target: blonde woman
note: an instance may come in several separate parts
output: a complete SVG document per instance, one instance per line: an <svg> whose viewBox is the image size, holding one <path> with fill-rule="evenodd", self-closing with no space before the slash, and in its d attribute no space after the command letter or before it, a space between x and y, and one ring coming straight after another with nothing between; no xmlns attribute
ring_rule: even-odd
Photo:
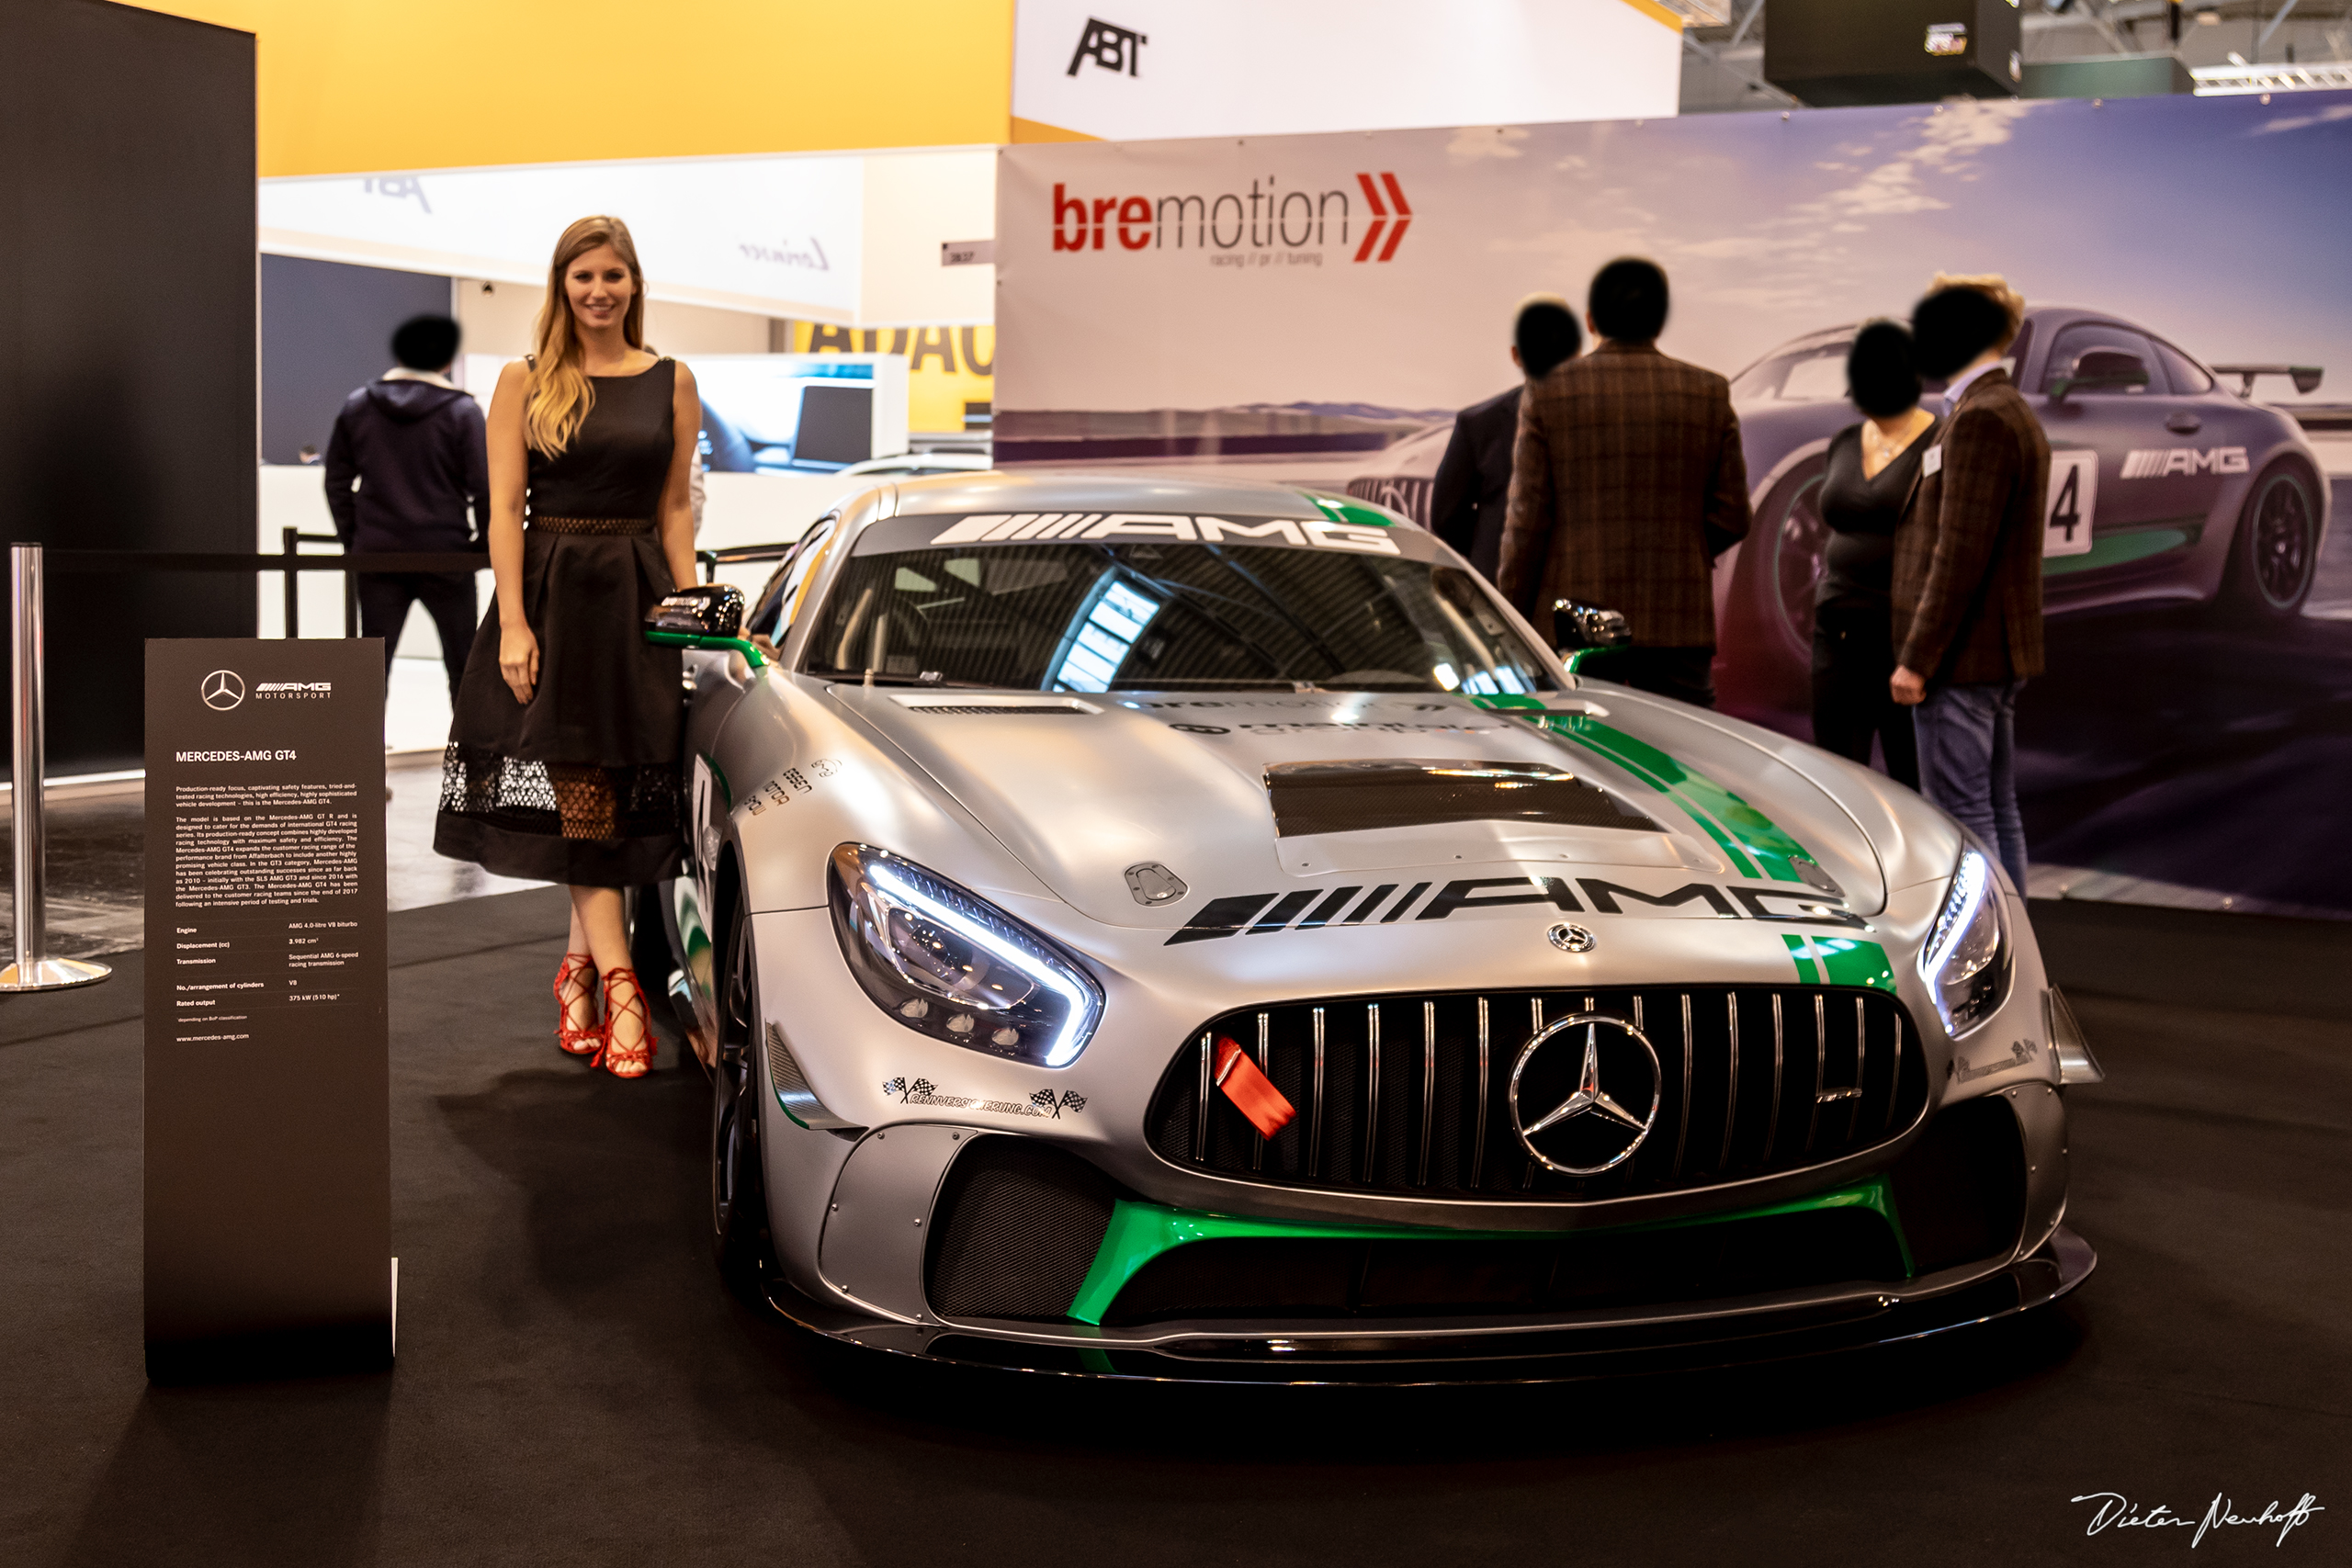
<svg viewBox="0 0 2352 1568"><path fill-rule="evenodd" d="M490 543L497 606L480 626L461 684L447 758L435 848L500 874L567 884L572 903L568 950L556 981L559 1046L623 1078L643 1076L655 1051L643 989L631 968L621 891L673 874L680 851L681 655L644 642L642 618L659 598L695 576L689 478L701 417L692 373L644 346L645 283L629 231L620 219L595 215L571 223L557 244L532 355L503 370L489 414Z"/></svg>

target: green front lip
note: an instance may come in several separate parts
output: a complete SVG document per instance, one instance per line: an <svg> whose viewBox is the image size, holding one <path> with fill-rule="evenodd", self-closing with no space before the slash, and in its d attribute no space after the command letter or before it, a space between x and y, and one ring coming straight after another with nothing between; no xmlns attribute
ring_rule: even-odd
<svg viewBox="0 0 2352 1568"><path fill-rule="evenodd" d="M1147 1265L1164 1253L1195 1242L1229 1239L1497 1240L1542 1240L1557 1233L1521 1231L1462 1231L1431 1227L1332 1224L1232 1216L1119 1199L1092 1264L1067 1313L1075 1321L1099 1325L1125 1285ZM1860 1207L1878 1213L1893 1231L1907 1278L1913 1271L1912 1253L1895 1209L1889 1179L1883 1173L1841 1188L1782 1202L1732 1213L1604 1227L1579 1234L1604 1235L1671 1229L1837 1208Z"/></svg>

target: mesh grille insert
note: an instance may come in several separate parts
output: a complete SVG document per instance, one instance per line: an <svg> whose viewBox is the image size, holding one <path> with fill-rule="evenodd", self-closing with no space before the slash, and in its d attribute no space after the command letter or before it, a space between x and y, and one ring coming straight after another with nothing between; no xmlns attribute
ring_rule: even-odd
<svg viewBox="0 0 2352 1568"><path fill-rule="evenodd" d="M982 1135L967 1144L943 1181L925 1262L926 1293L933 1312L944 1315L1062 1321L1102 1243L1119 1189L1086 1161L1035 1139L1012 1135Z"/></svg>

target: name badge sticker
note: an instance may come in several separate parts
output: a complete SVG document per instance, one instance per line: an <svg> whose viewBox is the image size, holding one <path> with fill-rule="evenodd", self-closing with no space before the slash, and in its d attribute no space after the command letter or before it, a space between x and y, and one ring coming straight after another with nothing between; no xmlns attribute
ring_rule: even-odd
<svg viewBox="0 0 2352 1568"><path fill-rule="evenodd" d="M1940 444L1930 447L1924 456L1922 467L1923 477L1930 477L1939 473L1942 466L1943 452Z"/></svg>

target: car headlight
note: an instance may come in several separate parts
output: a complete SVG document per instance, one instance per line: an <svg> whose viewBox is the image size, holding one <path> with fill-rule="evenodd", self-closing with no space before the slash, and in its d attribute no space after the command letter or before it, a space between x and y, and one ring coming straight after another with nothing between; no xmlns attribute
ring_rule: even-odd
<svg viewBox="0 0 2352 1568"><path fill-rule="evenodd" d="M1957 1039L1984 1022L1998 1009L2007 995L2012 968L2005 908L1990 860L1980 851L1972 847L1963 852L1931 933L1919 956L1918 968L1949 1033Z"/></svg>
<svg viewBox="0 0 2352 1568"><path fill-rule="evenodd" d="M1066 1067L1082 1052L1102 1015L1104 998L1099 984L1072 956L1043 935L983 898L886 850L843 843L831 853L828 881L835 931L853 974L870 998L900 1025L947 1043L1041 1066Z"/></svg>

